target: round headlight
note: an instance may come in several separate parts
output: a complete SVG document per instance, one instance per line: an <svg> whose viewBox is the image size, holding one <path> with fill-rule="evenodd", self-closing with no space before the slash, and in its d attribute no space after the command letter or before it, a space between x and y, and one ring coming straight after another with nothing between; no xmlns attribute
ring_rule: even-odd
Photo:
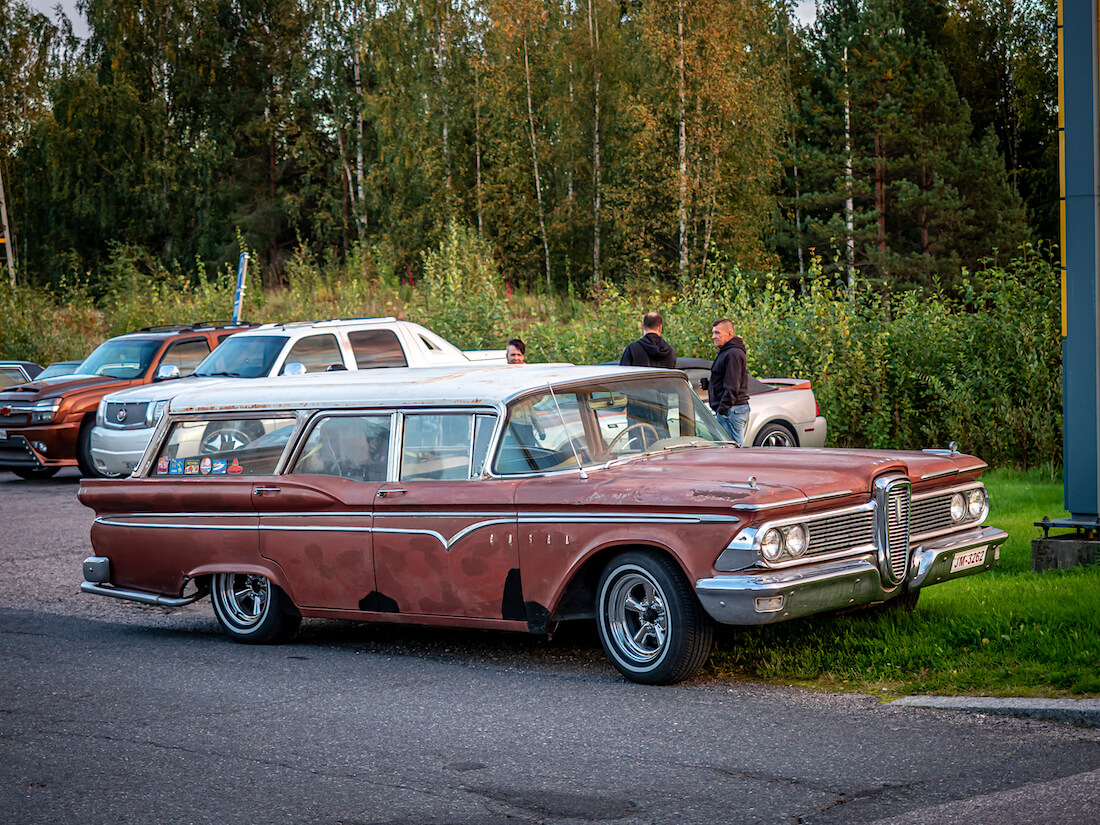
<svg viewBox="0 0 1100 825"><path fill-rule="evenodd" d="M791 556L797 557L802 555L806 551L808 544L808 531L804 525L798 524L790 527L785 530L785 543L787 551Z"/></svg>
<svg viewBox="0 0 1100 825"><path fill-rule="evenodd" d="M765 532L761 542L761 552L765 560L772 562L776 561L782 553L783 547L783 539L781 533L775 529L770 529Z"/></svg>
<svg viewBox="0 0 1100 825"><path fill-rule="evenodd" d="M967 502L965 497L961 493L957 493L952 496L950 507L950 515L952 522L959 522L965 516L967 509Z"/></svg>
<svg viewBox="0 0 1100 825"><path fill-rule="evenodd" d="M987 500L985 491L979 488L969 491L967 495L968 503L968 510L970 518L978 518L986 507Z"/></svg>

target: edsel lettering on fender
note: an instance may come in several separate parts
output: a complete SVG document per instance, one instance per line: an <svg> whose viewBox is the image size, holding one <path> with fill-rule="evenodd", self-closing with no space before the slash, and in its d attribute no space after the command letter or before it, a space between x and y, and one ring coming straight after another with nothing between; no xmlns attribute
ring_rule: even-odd
<svg viewBox="0 0 1100 825"><path fill-rule="evenodd" d="M551 633L562 620L594 620L609 660L628 680L663 685L691 677L710 655L715 624L762 624L903 598L910 605L924 586L989 570L1007 534L983 523L989 512L980 459L951 450L905 452L736 447L679 371L543 365L338 372L296 377L291 401L283 379L233 381L173 398L130 479L82 481L79 500L96 512L82 587L88 593L170 607L209 597L217 619L231 639L248 643L272 643L287 639L307 617Z"/></svg>

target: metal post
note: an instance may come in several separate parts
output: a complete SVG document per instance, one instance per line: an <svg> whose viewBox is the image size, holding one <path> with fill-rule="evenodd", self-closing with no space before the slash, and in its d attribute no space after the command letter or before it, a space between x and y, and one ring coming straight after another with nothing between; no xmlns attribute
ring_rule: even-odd
<svg viewBox="0 0 1100 825"><path fill-rule="evenodd" d="M16 285L16 278L13 247L7 214L2 174L2 169L0 169L0 233L2 237L0 241L4 245L6 256L6 261L9 273L10 284L13 289Z"/></svg>
<svg viewBox="0 0 1100 825"><path fill-rule="evenodd" d="M239 257L236 289L232 317L232 322L236 324L240 323L240 318L246 282L246 273L249 256L247 252L242 252Z"/></svg>
<svg viewBox="0 0 1100 825"><path fill-rule="evenodd" d="M1059 539L1079 541L1085 549L1058 554L1070 546L1067 540L1052 555L1061 559L1055 566L1072 566L1071 562L1095 560L1100 528L1100 308L1100 64L1098 46L1100 19L1096 0L1059 0L1058 15L1060 187L1063 365L1063 419L1064 499L1069 519L1044 519L1039 526L1069 528L1079 532L1072 536L1046 537L1033 542L1033 566L1040 570L1039 547Z"/></svg>

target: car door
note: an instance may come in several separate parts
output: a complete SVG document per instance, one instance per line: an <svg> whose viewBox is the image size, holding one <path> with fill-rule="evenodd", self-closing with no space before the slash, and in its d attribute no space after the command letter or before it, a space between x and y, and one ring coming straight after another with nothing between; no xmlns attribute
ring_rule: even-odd
<svg viewBox="0 0 1100 825"><path fill-rule="evenodd" d="M387 413L321 413L309 422L285 472L256 483L253 489L253 504L259 512L260 553L278 563L292 583L294 600L299 606L336 611L377 611L372 540L373 505L388 469L393 416Z"/></svg>
<svg viewBox="0 0 1100 825"><path fill-rule="evenodd" d="M489 620L525 620L515 533L514 482L480 477L496 415L466 411L443 410L403 413L396 439L395 466L391 468L391 481L379 486L374 508L375 567L379 598L390 611L412 616L467 617Z"/></svg>

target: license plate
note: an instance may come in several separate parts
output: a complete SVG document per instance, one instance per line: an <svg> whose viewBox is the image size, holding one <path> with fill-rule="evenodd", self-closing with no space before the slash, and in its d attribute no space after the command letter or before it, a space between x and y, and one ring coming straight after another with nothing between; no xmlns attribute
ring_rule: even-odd
<svg viewBox="0 0 1100 825"><path fill-rule="evenodd" d="M6 430L4 429L0 429L0 440L6 440L8 436Z"/></svg>
<svg viewBox="0 0 1100 825"><path fill-rule="evenodd" d="M951 568L951 573L983 565L985 562L987 548L983 547L978 549L972 550L955 555L952 561Z"/></svg>

